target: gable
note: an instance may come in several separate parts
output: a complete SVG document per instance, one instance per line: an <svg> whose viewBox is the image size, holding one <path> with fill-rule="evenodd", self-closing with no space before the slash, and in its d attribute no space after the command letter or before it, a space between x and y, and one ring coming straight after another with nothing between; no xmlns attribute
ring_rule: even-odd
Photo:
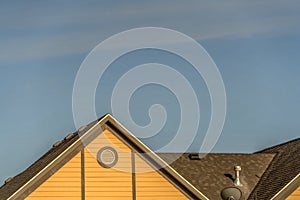
<svg viewBox="0 0 300 200"><path fill-rule="evenodd" d="M65 200L78 199L82 199L82 196L90 200L102 198L107 199L133 199L134 196L139 199L172 199L176 196L176 199L187 199L187 197L161 175L156 171L111 132L108 130L103 130L105 131L94 139L89 144L49 178L34 190L25 200L36 200L40 199L51 200L60 199ZM101 149L109 147L115 151L118 159L114 166L110 168L104 167L99 164L98 157L98 153Z"/></svg>
<svg viewBox="0 0 300 200"><path fill-rule="evenodd" d="M113 120L107 115L98 122L93 123L82 129L74 136L65 138L65 140L51 149L50 152L54 152L59 150L59 154L51 160L46 158L53 153L48 153L30 167L31 171L26 170L18 176L26 177L25 175L32 174L32 178L26 180L25 184L19 186L19 188L9 195L7 199L18 199L27 197L29 199L44 198L47 194L47 199L57 199L57 197L63 197L62 199L78 198L79 194L90 199L98 199L103 196L107 199L112 199L128 197L128 199L135 199L139 194L139 198L156 198L163 192L163 199L176 197L180 199L195 198L201 199L202 194L194 188L185 180L177 174L168 166L154 153L150 150L124 128ZM113 167L104 167L99 160L99 151L103 148L111 148L118 154L118 159ZM139 173L135 171L141 166L152 170L152 173ZM80 171L70 168L75 163L80 164ZM35 168L39 167L41 163L44 163L43 168L33 174ZM153 183L144 190L146 179ZM77 184L80 178L80 188ZM68 146L64 145L72 140ZM61 185L62 183L65 187L56 187ZM88 144L85 148L82 143ZM73 193L69 190L77 190ZM152 169L160 169L155 171ZM71 169L76 171L70 171Z"/></svg>
<svg viewBox="0 0 300 200"><path fill-rule="evenodd" d="M268 168L268 169L260 180L255 189L250 196L252 198L258 197L264 199L270 199L279 200L287 198L290 194L300 186L300 138L298 138L263 150L256 153L256 154L267 153L275 153L276 155Z"/></svg>
<svg viewBox="0 0 300 200"><path fill-rule="evenodd" d="M113 193L115 188L130 199L140 198L157 199L157 195L163 195L165 199L179 197L193 199L209 199L200 192L203 192L210 197L211 186L206 179L219 172L221 173L212 181L219 184L232 184L223 170L213 169L211 164L216 164L214 157L221 163L230 164L226 172L232 170L231 166L235 164L246 166L242 172L248 182L245 186L251 194L247 199L254 199L258 197L276 195L271 199L282 199L281 196L293 198L298 198L299 184L299 152L300 138L253 154L242 155L244 162L236 162L238 154L227 155L217 154L210 154L204 159L197 161L183 161L188 158L188 154L182 154L179 160L168 166L165 161L170 155L159 157L108 114L102 118L80 129L76 132L67 136L64 140L58 143L44 155L27 169L14 177L0 187L0 200L32 198L39 198L44 199L41 195L50 191L54 185L59 186L63 183L50 184L58 180L63 182L64 187L69 188L65 194L63 186L56 189L53 193L59 194L61 198L68 199L78 198L79 194L88 194L90 198L98 199L99 187L108 193ZM99 167L103 166L98 161L96 155L103 146L109 146L118 149L119 161L115 166L116 170L106 168L105 173L106 177L98 175L95 180L94 175L99 172ZM109 185L113 178L118 178L118 185ZM107 185L98 185L99 178L103 178ZM80 190L78 184L79 162L80 164ZM77 170L69 165L77 162ZM77 190L70 197L69 190ZM62 181L61 175L69 174ZM99 139L101 135L106 137L105 140ZM150 169L160 169L155 171L147 171ZM207 173L207 169L212 169L211 173ZM127 165L119 165L124 161ZM256 163L251 163L252 157ZM124 168L127 175L117 173L124 173ZM220 157L225 156L223 162ZM227 158L234 162L227 162ZM260 168L254 167L258 164ZM141 168L143 173L139 173ZM222 188L218 186L216 190ZM71 169L76 171L67 171ZM84 148L88 144L88 148ZM77 175L69 175L73 173Z"/></svg>
<svg viewBox="0 0 300 200"><path fill-rule="evenodd" d="M91 142L85 149L84 158L85 164L85 196L89 199L98 199L101 197L107 199L133 199L133 197L140 199L164 199L177 197L177 199L188 199L185 195L176 188L167 180L154 170L130 148L126 145L111 132L106 130ZM97 156L98 152L104 148L112 148L117 154L118 159L114 166L110 168L105 168L98 163ZM161 193L166 192L168 193Z"/></svg>

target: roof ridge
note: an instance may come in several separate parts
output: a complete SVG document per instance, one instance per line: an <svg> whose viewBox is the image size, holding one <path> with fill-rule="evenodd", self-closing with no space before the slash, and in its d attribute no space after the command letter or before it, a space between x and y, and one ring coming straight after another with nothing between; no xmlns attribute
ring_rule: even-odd
<svg viewBox="0 0 300 200"><path fill-rule="evenodd" d="M289 140L285 142L274 145L258 151L253 153L273 153L271 152L265 152L267 151L275 149L279 147L285 146L291 143L298 142L296 141L300 141L300 138L294 138L296 139Z"/></svg>
<svg viewBox="0 0 300 200"><path fill-rule="evenodd" d="M60 142L62 142L58 145L55 145L53 144L51 148L49 149L42 155L36 160L32 163L24 170L19 173L18 173L13 176L7 178L11 178L13 179L24 172L25 171L34 165L42 159L46 157L56 149L60 146L64 144L69 141L77 135L78 135L77 130L76 132L70 133L63 139L56 142L55 143ZM5 181L1 186L0 184L0 190L6 183ZM9 183L11 181L10 179ZM68 136L70 137L67 137Z"/></svg>
<svg viewBox="0 0 300 200"><path fill-rule="evenodd" d="M276 153L276 155L263 175L256 186L251 195L249 199L255 199L255 195L260 195L260 198L267 199L274 197L274 195L278 193L282 187L289 183L296 175L300 173L300 167L298 163L300 159L300 138L298 138L267 148L256 153L256 154L267 153ZM275 177L278 181L276 182L272 182ZM286 193L281 195L288 195Z"/></svg>
<svg viewBox="0 0 300 200"><path fill-rule="evenodd" d="M178 173L154 152L150 149L124 127L114 118L110 114L106 114L105 116L93 122L88 125L78 129L76 134L68 135L59 143L57 143L36 161L21 173L17 175L10 181L0 187L0 194L1 192L0 200L9 199L17 199L26 197L26 195L34 190L31 186L35 185L34 181L39 180L40 177L47 179L64 164L81 150L84 146L81 140L82 139L89 141L95 137L97 131L95 127L100 126L102 131L102 126L113 132L113 134L118 134L122 140L126 140L125 143L137 152L148 153L150 154L141 154L142 159L147 159L146 162L155 168L159 167L158 173L162 175L173 184L176 182L183 193L189 197L194 198L208 199L202 192L184 178ZM92 131L96 131L93 134ZM50 169L52 173L49 173Z"/></svg>
<svg viewBox="0 0 300 200"><path fill-rule="evenodd" d="M264 172L258 182L255 186L251 193L250 192L249 199L250 199L254 197L255 197L254 199L258 198L256 197L257 193L257 190L261 185L264 180L268 178L271 172L273 167L274 167L276 160L280 158L279 157L281 153L282 152L276 152L278 153L272 153L275 154L275 155Z"/></svg>
<svg viewBox="0 0 300 200"><path fill-rule="evenodd" d="M207 153L191 152L154 152L157 154L198 154L213 155L250 155L258 153L263 154L276 154L276 152L262 152L246 153Z"/></svg>

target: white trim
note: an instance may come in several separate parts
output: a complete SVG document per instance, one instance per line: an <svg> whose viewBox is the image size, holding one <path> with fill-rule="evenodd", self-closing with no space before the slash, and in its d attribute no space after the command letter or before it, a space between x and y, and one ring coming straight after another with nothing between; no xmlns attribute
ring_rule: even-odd
<svg viewBox="0 0 300 200"><path fill-rule="evenodd" d="M141 145L148 151L160 162L174 173L179 178L183 181L191 188L195 191L206 200L209 200L205 195L196 188L189 182L170 166L154 152L148 147L143 143L128 130L121 124L112 116L109 114L107 114L102 118L88 130L82 135L73 143L54 159L28 181L21 187L10 196L7 200L13 200L15 195L16 195L27 186L48 168L52 165L75 145L88 135L93 129L103 122L104 122L105 125L105 121L112 121L121 127L125 132L127 134L135 140L139 142L140 146Z"/></svg>
<svg viewBox="0 0 300 200"><path fill-rule="evenodd" d="M12 200L17 193L23 189L29 184L36 178L44 171L49 167L64 154L71 148L76 144L81 141L81 138L86 136L92 129L105 120L108 116L105 116L94 125L80 137L71 145L66 149L59 155L53 160L45 167L34 176L27 182L15 192L6 200Z"/></svg>

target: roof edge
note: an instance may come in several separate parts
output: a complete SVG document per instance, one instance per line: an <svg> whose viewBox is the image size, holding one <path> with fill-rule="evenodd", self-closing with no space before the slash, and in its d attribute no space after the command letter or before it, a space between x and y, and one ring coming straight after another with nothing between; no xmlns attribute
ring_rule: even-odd
<svg viewBox="0 0 300 200"><path fill-rule="evenodd" d="M296 176L287 184L277 193L269 200L278 200L285 199L300 186L300 174L299 172L297 176Z"/></svg>
<svg viewBox="0 0 300 200"><path fill-rule="evenodd" d="M101 133L103 133L98 130L104 130L108 128L112 128L117 130L116 136L120 135L122 137L131 142L126 144L137 152L146 153L141 157L152 166L159 167L155 169L160 173L176 187L182 192L189 197L190 197L208 200L206 196L185 179L148 147L143 143L121 124L110 114L107 114L102 117L94 122L90 127L82 130L79 129L77 132L79 137L60 153L43 168L39 171L20 187L10 194L7 200L13 200L17 199L24 198L30 194L34 190L46 179L54 173L54 171L57 167L56 165L62 160L70 156L70 154L74 153L73 151L84 148L83 141L91 141ZM134 143L134 146L130 145ZM61 167L58 167L57 171Z"/></svg>
<svg viewBox="0 0 300 200"><path fill-rule="evenodd" d="M270 172L275 160L276 160L280 153L276 152L278 153L270 153L268 154L272 154L274 155L272 159L268 165L266 169L257 183L251 192L249 196L250 198L252 195L256 196L256 190L261 186L261 182L269 176ZM263 151L262 153L264 153ZM260 152L259 154L261 154Z"/></svg>
<svg viewBox="0 0 300 200"><path fill-rule="evenodd" d="M161 158L147 146L136 137L110 114L106 114L108 121L106 122L112 123L111 125L115 126L118 130L123 131L123 135L127 136L127 139L132 140L132 141L142 152L151 153L149 154L137 154L144 160L147 162L149 158L150 159L155 162L159 166L152 166L154 167L158 167L158 172L163 171L168 174L172 176L181 184L187 188L195 197L202 199L209 200L203 193L196 188L169 165ZM170 180L170 177L166 177L164 173L160 173L162 175L170 181L174 183L174 181ZM148 163L149 165L154 164L152 163ZM108 123L106 124L109 125Z"/></svg>
<svg viewBox="0 0 300 200"><path fill-rule="evenodd" d="M71 149L75 146L81 144L81 138L85 136L94 128L101 123L105 123L107 121L108 115L103 116L105 117L99 118L101 119L90 128L73 143L61 153L54 159L49 163L41 170L30 179L23 185L19 188L11 195L7 198L7 200L11 200L18 199L20 195L19 193L23 194L22 193L22 191L25 191L28 186L29 188L30 184L32 184L35 179L39 178L44 174L45 174L47 169L53 165L65 154Z"/></svg>
<svg viewBox="0 0 300 200"><path fill-rule="evenodd" d="M277 144L263 149L255 152L253 153L266 153L268 152L264 152L270 150L277 148L281 146L283 146L296 141L300 140L300 138L295 138L290 140L289 140L282 143Z"/></svg>

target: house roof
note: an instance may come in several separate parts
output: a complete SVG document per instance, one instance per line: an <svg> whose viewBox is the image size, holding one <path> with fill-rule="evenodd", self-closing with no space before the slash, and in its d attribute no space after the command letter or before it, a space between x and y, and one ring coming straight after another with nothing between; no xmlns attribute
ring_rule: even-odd
<svg viewBox="0 0 300 200"><path fill-rule="evenodd" d="M254 190L251 195L251 199L284 199L293 191L300 186L300 138L293 140L256 152L256 154L269 153L275 153L276 155L274 159L271 163L267 171L266 171Z"/></svg>
<svg viewBox="0 0 300 200"><path fill-rule="evenodd" d="M210 199L220 199L221 191L225 188L234 186L233 180L235 176L234 171L234 166L239 165L242 169L240 177L242 185L238 188L243 192L242 199L247 199L254 188L266 170L276 154L271 153L249 154L209 154L199 160L191 160L189 157L190 153L186 153L179 155L172 153L164 153L158 155L167 161L170 160L174 157L180 157L170 165L187 180L192 183L195 187L201 191Z"/></svg>
<svg viewBox="0 0 300 200"><path fill-rule="evenodd" d="M74 137L70 139L65 141L59 147L54 147L50 149L50 150L34 163L30 166L24 171L10 179L9 181L7 180L5 184L0 187L0 199L3 200L8 198L15 192L23 185L25 184L32 178L40 171L44 168L55 158L59 155L71 144L77 139L78 139L78 134L74 134Z"/></svg>
<svg viewBox="0 0 300 200"><path fill-rule="evenodd" d="M23 199L26 197L60 168L84 148L84 146L90 142L107 129L109 130L135 152L150 165L165 178L172 183L176 185L178 189L191 199L209 199L205 196L190 183L186 181L183 177L168 165L158 155L153 152L139 140L114 119L111 115L107 114L98 120L93 122L88 125L81 128L76 132L70 135L66 136L64 140L54 144L52 148L43 156L24 171L12 178L0 187L0 200L9 199L9 200L16 199Z"/></svg>
<svg viewBox="0 0 300 200"><path fill-rule="evenodd" d="M199 160L193 160L189 159L189 153L185 153L180 156L173 153L166 153L159 154L165 161L171 160L175 157L180 157L170 165L210 199L220 199L219 195L222 189L234 185L230 177L234 177L233 170L233 166L238 165L242 166L241 177L241 181L243 185L239 188L243 191L243 199L259 200L262 199L276 199L281 200L287 197L296 189L300 186L300 138L298 138L260 151L252 154L210 154Z"/></svg>
<svg viewBox="0 0 300 200"><path fill-rule="evenodd" d="M78 140L79 136L78 132L75 132L70 134L66 136L60 145L54 146L46 153L40 158L25 170L12 178L7 182L0 187L0 200L8 199L12 194L16 192L19 188L25 184L43 169L52 161L56 158L63 152L72 144L77 140ZM87 129L91 127L92 125L96 123L95 121L87 126ZM77 152L73 152L74 156Z"/></svg>
<svg viewBox="0 0 300 200"><path fill-rule="evenodd" d="M193 160L189 158L190 153L177 154L175 153L163 153L155 154L117 122L109 114L100 119L90 124L76 132L67 136L64 140L57 144L38 160L25 170L0 187L0 200L9 198L9 197L22 189L22 187L42 172L45 168L51 164L54 166L56 159L66 152L69 152L68 157L62 158L56 168L53 167L43 179L49 177L65 163L69 160L65 158L70 158L78 153L85 146L80 142L86 134L101 122L101 125L109 128L117 134L125 143L138 152L152 152L143 159L150 160L150 164L158 168L171 160L175 157L179 157L176 161L158 171L170 181L178 185L188 195L202 199L220 199L220 193L222 189L233 186L233 179L234 175L233 166L238 165L242 166L241 177L242 186L239 187L243 193L243 199L270 199L276 195L279 199L289 194L298 186L300 182L297 178L300 172L299 162L300 160L300 139L295 140L279 145L251 154L209 154L198 160Z"/></svg>

